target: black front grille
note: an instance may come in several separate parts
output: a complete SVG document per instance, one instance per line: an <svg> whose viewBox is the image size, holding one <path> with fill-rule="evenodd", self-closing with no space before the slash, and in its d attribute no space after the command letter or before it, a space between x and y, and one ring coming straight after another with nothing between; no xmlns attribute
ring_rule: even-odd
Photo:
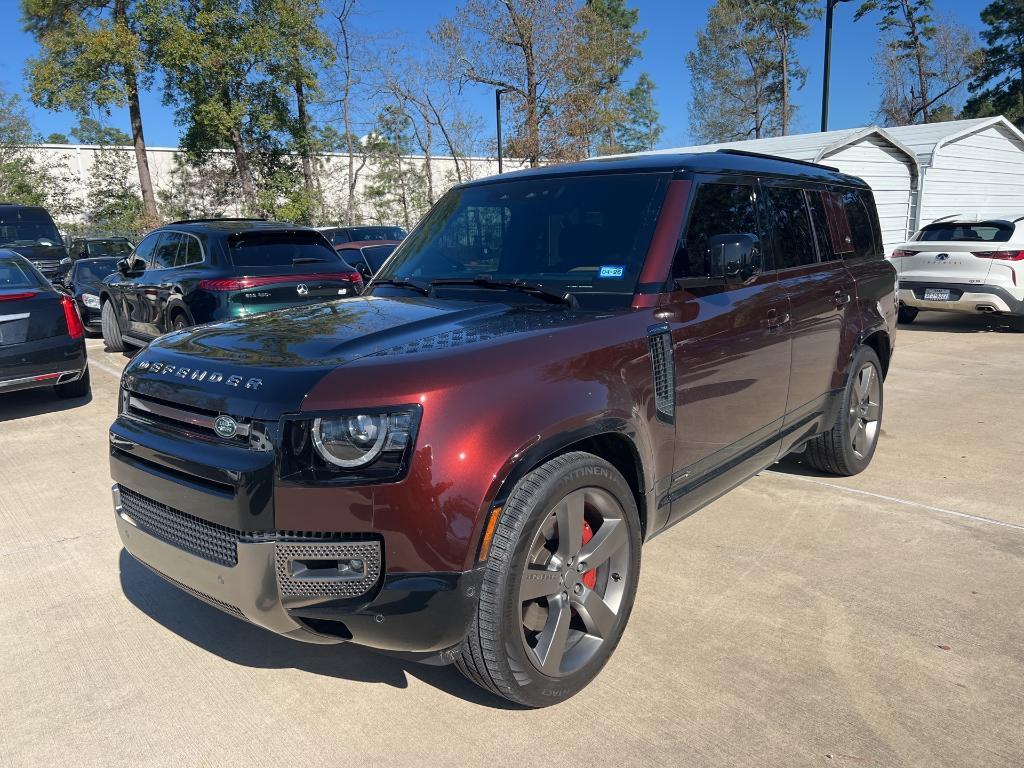
<svg viewBox="0 0 1024 768"><path fill-rule="evenodd" d="M123 514L142 530L151 535L190 553L219 564L231 567L237 564L237 531L193 516L175 509L121 486L120 491Z"/></svg>

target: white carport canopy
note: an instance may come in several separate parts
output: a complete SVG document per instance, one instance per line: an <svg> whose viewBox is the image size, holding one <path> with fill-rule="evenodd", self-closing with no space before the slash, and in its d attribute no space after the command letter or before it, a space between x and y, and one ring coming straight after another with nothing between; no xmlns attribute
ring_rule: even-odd
<svg viewBox="0 0 1024 768"><path fill-rule="evenodd" d="M1024 135L1003 117L987 118L891 128L869 127L658 150L656 154L711 151L721 148L733 148L822 163L863 179L873 190L887 252L904 241L921 225L950 214L992 214L1007 210L1024 210Z"/></svg>

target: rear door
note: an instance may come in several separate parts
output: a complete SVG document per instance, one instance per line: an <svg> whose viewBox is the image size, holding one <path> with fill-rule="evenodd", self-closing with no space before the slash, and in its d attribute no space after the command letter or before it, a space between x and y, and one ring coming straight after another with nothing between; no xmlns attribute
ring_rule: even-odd
<svg viewBox="0 0 1024 768"><path fill-rule="evenodd" d="M980 285L986 282L993 263L993 259L975 256L975 252L983 252L997 248L1013 234L1013 226L997 222L940 222L925 226L911 241L893 252L892 259L901 281L925 283L944 283L966 285ZM942 289L938 288L938 300L949 299L950 295L941 293Z"/></svg>
<svg viewBox="0 0 1024 768"><path fill-rule="evenodd" d="M787 413L784 429L797 428L801 421L811 419L823 409L826 396L841 378L836 375L848 355L849 339L844 333L855 294L854 280L831 242L825 198L827 189L797 187L785 180L772 180L763 183L771 224L771 243L781 285L790 300L790 331L792 342L792 365L786 409Z"/></svg>

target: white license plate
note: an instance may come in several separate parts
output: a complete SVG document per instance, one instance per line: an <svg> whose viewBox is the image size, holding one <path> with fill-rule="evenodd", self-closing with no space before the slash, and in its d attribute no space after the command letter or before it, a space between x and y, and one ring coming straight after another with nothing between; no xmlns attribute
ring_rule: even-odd
<svg viewBox="0 0 1024 768"><path fill-rule="evenodd" d="M941 301L949 301L951 298L951 293L950 289L946 289L926 288L924 292L924 300Z"/></svg>

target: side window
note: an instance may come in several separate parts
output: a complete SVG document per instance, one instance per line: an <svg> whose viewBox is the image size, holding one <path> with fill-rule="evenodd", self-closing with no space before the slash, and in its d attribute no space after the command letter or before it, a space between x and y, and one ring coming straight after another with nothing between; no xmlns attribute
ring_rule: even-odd
<svg viewBox="0 0 1024 768"><path fill-rule="evenodd" d="M149 235L142 240L136 248L131 257L132 267L132 271L143 271L148 265L160 239L163 234L162 232L156 232Z"/></svg>
<svg viewBox="0 0 1024 768"><path fill-rule="evenodd" d="M758 234L753 184L741 183L701 183L697 189L683 240L673 265L673 279L706 278L717 278L723 276L714 274L708 242L714 235L741 234Z"/></svg>
<svg viewBox="0 0 1024 768"><path fill-rule="evenodd" d="M202 262L203 259L201 245L198 238L187 234L182 236L183 240L177 251L174 266L181 267Z"/></svg>
<svg viewBox="0 0 1024 768"><path fill-rule="evenodd" d="M874 216L872 214L874 207L873 197L866 191L851 189L844 189L838 192L839 202L846 216L852 242L852 252L846 255L853 258L871 256L879 252L880 242L876 243Z"/></svg>
<svg viewBox="0 0 1024 768"><path fill-rule="evenodd" d="M332 241L334 245L338 245L346 243L351 241L351 238L348 233L342 230L334 230Z"/></svg>
<svg viewBox="0 0 1024 768"><path fill-rule="evenodd" d="M154 251L151 261L152 268L157 269L169 268L174 266L176 256L183 237L180 233L172 232L165 234Z"/></svg>
<svg viewBox="0 0 1024 768"><path fill-rule="evenodd" d="M803 190L798 188L766 186L766 193L774 247L776 269L783 269L816 263L817 259L813 233Z"/></svg>
<svg viewBox="0 0 1024 768"><path fill-rule="evenodd" d="M841 249L835 243L836 236L835 231L836 225L829 213L825 200L827 192L822 190L806 190L807 198L819 254L820 261L830 261L840 258Z"/></svg>

